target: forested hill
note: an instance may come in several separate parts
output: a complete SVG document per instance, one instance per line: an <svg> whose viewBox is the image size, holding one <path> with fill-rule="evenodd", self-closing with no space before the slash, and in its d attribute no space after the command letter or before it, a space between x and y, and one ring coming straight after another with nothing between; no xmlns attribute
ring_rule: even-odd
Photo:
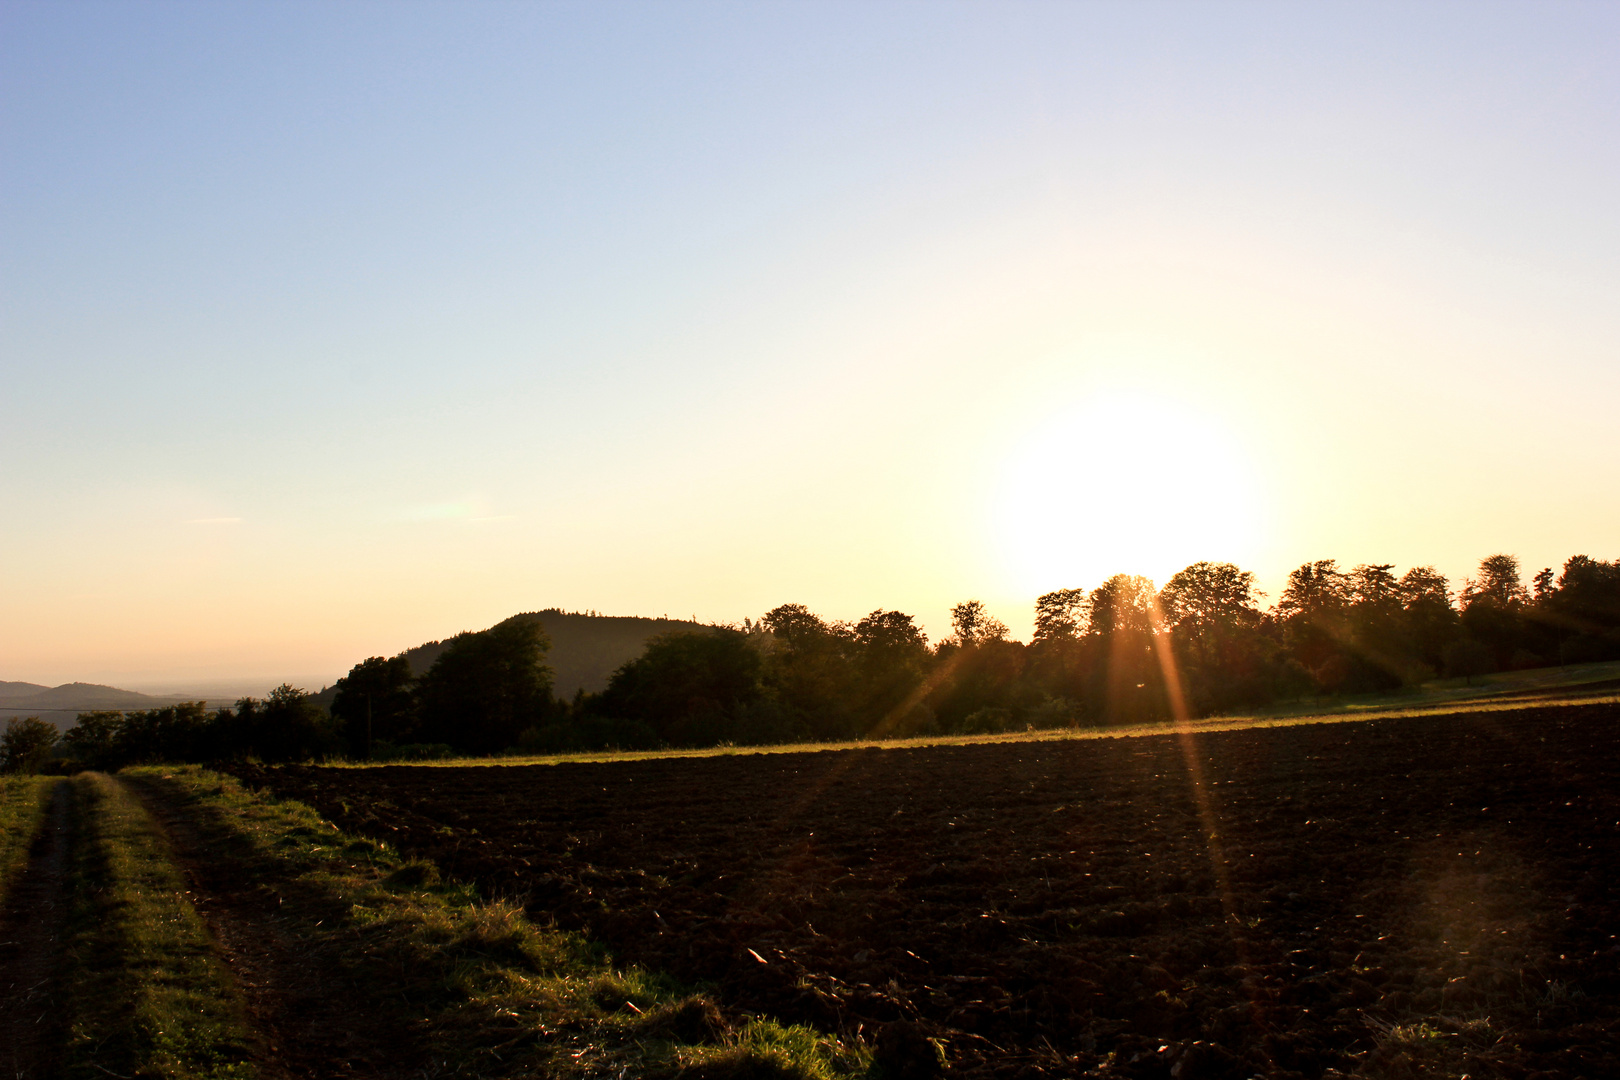
<svg viewBox="0 0 1620 1080"><path fill-rule="evenodd" d="M552 643L546 658L554 673L554 693L560 698L572 698L579 688L593 694L604 689L614 671L642 653L649 639L670 631L704 629L703 624L682 620L604 615L548 609L539 612L516 614L512 619L540 621ZM448 644L448 639L421 644L402 653L410 664L413 677L424 675ZM328 690L322 696L329 696L336 691Z"/></svg>

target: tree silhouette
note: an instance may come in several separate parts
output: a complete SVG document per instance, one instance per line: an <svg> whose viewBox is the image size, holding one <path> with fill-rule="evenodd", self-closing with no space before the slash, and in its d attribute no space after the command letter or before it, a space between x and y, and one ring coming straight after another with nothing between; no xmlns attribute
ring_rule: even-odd
<svg viewBox="0 0 1620 1080"><path fill-rule="evenodd" d="M350 754L363 758L371 756L373 741L384 741L397 745L411 741L418 724L412 674L408 659L402 655L391 658L371 657L354 666L346 676L338 680L330 714L338 721Z"/></svg>
<svg viewBox="0 0 1620 1080"><path fill-rule="evenodd" d="M0 772L14 774L36 773L43 770L58 739L57 729L51 724L36 717L9 719L0 735Z"/></svg>
<svg viewBox="0 0 1620 1080"><path fill-rule="evenodd" d="M552 706L550 669L543 661L550 642L539 619L532 616L516 616L481 632L465 632L455 636L417 685L423 741L442 743L467 753L490 753L512 746L524 731L543 722Z"/></svg>
<svg viewBox="0 0 1620 1080"><path fill-rule="evenodd" d="M1077 588L1055 590L1037 598L1035 608L1035 623L1033 639L1037 643L1073 639L1079 636L1088 613L1088 599L1085 591Z"/></svg>
<svg viewBox="0 0 1620 1080"><path fill-rule="evenodd" d="M975 600L970 600L953 606L951 610L954 643L963 648L971 649L992 641L1002 640L1008 635L1008 627L999 620L989 615L982 602Z"/></svg>
<svg viewBox="0 0 1620 1080"><path fill-rule="evenodd" d="M719 628L711 632L678 632L655 637L641 656L621 666L595 705L604 716L644 723L651 727L661 740L671 745L696 746L748 737L747 721L754 716L762 701L762 659L743 633Z"/></svg>

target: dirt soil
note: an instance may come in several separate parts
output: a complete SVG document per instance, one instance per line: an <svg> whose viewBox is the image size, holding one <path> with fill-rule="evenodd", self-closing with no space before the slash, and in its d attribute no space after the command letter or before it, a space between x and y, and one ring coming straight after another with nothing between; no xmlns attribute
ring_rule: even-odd
<svg viewBox="0 0 1620 1080"><path fill-rule="evenodd" d="M1108 740L757 755L500 768L242 769L245 780L311 803L341 827L383 839L607 943L619 958L714 986L723 1006L877 1038L910 1020L945 1047L954 1076L1110 1075L1148 1078L1436 1075L1527 1078L1620 1076L1620 739L1620 706L1605 704Z"/></svg>

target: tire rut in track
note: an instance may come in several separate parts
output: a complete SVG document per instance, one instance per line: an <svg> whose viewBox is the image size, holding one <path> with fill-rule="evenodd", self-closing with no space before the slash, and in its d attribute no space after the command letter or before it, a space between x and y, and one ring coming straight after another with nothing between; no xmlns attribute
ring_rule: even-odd
<svg viewBox="0 0 1620 1080"><path fill-rule="evenodd" d="M61 953L68 905L67 888L69 856L74 838L71 783L62 780L51 793L43 826L31 845L28 864L15 883L0 918L0 1066L8 1080L32 1080L57 1075L62 1045L62 1017L57 1006Z"/></svg>
<svg viewBox="0 0 1620 1080"><path fill-rule="evenodd" d="M257 1043L258 1064L262 1080L297 1080L338 1076L388 1079L422 1075L425 1056L410 1033L379 1011L346 978L333 958L319 955L300 932L299 919L283 910L283 896L294 892L265 879L220 850L156 784L121 778L144 804L166 836L191 889L190 897L238 984Z"/></svg>

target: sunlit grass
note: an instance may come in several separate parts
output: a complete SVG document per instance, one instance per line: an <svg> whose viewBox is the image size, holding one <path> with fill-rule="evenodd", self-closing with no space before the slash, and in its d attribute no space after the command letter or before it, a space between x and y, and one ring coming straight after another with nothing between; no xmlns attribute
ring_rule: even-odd
<svg viewBox="0 0 1620 1080"><path fill-rule="evenodd" d="M4 899L13 878L26 864L32 840L41 827L50 795L57 785L65 781L56 778L33 776L0 776L0 900Z"/></svg>

